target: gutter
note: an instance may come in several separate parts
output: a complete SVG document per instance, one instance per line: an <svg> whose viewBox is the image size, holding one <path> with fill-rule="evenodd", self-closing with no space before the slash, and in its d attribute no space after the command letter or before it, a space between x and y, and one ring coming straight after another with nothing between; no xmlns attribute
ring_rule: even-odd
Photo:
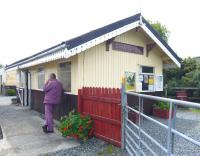
<svg viewBox="0 0 200 156"><path fill-rule="evenodd" d="M19 66L24 64L27 63L28 63L35 60L46 56L55 52L56 51L58 51L62 49L66 48L66 43L64 43L66 42L62 43L56 47L52 49L48 50L43 53L40 54L33 57L31 57L26 60L26 59L21 62L13 64L6 66L6 70L16 67L20 68L19 67Z"/></svg>

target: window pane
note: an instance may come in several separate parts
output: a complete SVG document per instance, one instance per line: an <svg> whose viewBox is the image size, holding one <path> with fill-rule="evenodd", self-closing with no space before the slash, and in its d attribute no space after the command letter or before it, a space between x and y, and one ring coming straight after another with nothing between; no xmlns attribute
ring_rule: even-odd
<svg viewBox="0 0 200 156"><path fill-rule="evenodd" d="M154 68L153 67L143 66L142 67L142 73L154 73Z"/></svg>
<svg viewBox="0 0 200 156"><path fill-rule="evenodd" d="M148 90L148 75L143 75L142 89L143 91Z"/></svg>
<svg viewBox="0 0 200 156"><path fill-rule="evenodd" d="M58 69L58 78L61 82L63 85L64 90L70 92L71 90L71 62L67 62L63 63L60 63Z"/></svg>
<svg viewBox="0 0 200 156"><path fill-rule="evenodd" d="M43 89L43 87L45 83L45 75L44 68L39 68L38 71L38 87L39 89Z"/></svg>

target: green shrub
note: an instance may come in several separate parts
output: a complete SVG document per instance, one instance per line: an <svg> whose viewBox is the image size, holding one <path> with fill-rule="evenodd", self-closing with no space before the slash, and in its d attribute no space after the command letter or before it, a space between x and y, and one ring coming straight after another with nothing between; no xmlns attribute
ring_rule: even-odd
<svg viewBox="0 0 200 156"><path fill-rule="evenodd" d="M77 139L79 138L85 141L86 140L93 135L93 130L94 132L93 126L93 122L90 116L84 116L79 113L78 113L74 111L70 112L68 116L65 116L61 118L60 124L58 129L62 134L62 136L67 137L67 136L71 136Z"/></svg>
<svg viewBox="0 0 200 156"><path fill-rule="evenodd" d="M9 89L6 91L6 95L11 96L15 96L16 94L16 90L14 89Z"/></svg>
<svg viewBox="0 0 200 156"><path fill-rule="evenodd" d="M153 105L153 108L157 109L168 110L170 109L170 104L168 102L164 102L161 101L157 102L157 103Z"/></svg>

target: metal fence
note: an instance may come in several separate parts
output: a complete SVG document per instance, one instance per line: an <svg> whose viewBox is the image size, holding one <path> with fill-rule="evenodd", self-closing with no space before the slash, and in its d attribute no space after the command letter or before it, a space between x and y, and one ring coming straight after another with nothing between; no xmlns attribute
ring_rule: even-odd
<svg viewBox="0 0 200 156"><path fill-rule="evenodd" d="M168 156L170 156L174 155L174 151L175 135L182 138L188 142L192 143L200 148L200 142L197 141L179 131L175 128L176 124L176 120L177 106L182 106L192 108L200 108L200 104L172 99L147 95L124 91L124 88L122 88L122 147L130 156L134 155L138 156L143 155L141 156L152 155L158 155L150 145L149 147L149 143L141 137L142 135L146 137L151 143L162 151ZM144 114L142 111L143 105L143 100L145 99L166 102L170 104L169 114L168 125L164 124L153 118ZM164 146L159 142L152 136L142 128L141 123L144 119L151 122L152 122L157 125L155 126L160 126L163 128L167 130L167 146ZM127 102L127 94L129 95L138 97L138 108L134 108L128 105ZM138 122L136 123L130 120L129 116L129 112L133 112L137 114L138 116ZM133 127L137 130L138 131L133 131Z"/></svg>

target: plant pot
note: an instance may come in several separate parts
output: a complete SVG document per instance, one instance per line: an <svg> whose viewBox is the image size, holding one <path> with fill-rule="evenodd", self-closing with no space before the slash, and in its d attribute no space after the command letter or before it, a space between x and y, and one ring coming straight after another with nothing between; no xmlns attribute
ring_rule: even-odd
<svg viewBox="0 0 200 156"><path fill-rule="evenodd" d="M19 98L13 98L11 99L12 103L13 104L17 104L19 102Z"/></svg>
<svg viewBox="0 0 200 156"><path fill-rule="evenodd" d="M168 119L169 117L169 110L157 109L153 108L153 115L164 119ZM173 114L172 112L172 116L173 118Z"/></svg>

